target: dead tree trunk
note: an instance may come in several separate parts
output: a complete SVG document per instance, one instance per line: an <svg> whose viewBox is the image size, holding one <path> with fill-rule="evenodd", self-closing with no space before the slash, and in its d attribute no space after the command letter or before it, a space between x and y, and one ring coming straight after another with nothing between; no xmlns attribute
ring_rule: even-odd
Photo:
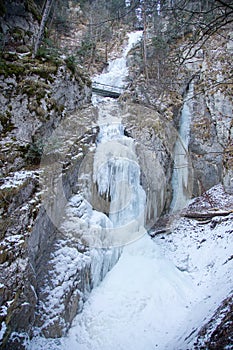
<svg viewBox="0 0 233 350"><path fill-rule="evenodd" d="M233 210L228 210L230 211L213 211L205 213L197 212L188 212L182 215L184 217L194 219L207 219L212 218L218 216L227 216L233 213Z"/></svg>
<svg viewBox="0 0 233 350"><path fill-rule="evenodd" d="M50 12L53 1L54 0L47 0L45 5L43 13L42 18L39 29L38 34L36 38L33 55L35 57L37 53L39 48L44 34L45 28L46 23Z"/></svg>
<svg viewBox="0 0 233 350"><path fill-rule="evenodd" d="M148 73L147 58L147 28L146 11L145 4L144 2L142 6L143 22L143 53L144 69L146 80L147 84L149 79Z"/></svg>

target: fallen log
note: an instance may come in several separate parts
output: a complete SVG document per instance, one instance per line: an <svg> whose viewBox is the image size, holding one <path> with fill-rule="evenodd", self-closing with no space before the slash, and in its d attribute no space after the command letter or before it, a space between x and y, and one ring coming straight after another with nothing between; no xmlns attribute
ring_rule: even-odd
<svg viewBox="0 0 233 350"><path fill-rule="evenodd" d="M205 213L199 212L187 212L182 215L183 217L197 219L209 219L218 216L227 216L233 213L233 210L228 210L230 211L214 211Z"/></svg>

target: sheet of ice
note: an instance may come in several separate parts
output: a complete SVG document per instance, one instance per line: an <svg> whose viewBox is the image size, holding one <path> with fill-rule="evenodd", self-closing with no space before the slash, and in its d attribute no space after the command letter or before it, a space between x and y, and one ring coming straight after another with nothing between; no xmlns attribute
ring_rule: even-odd
<svg viewBox="0 0 233 350"><path fill-rule="evenodd" d="M115 123L104 123L102 116L99 122L100 129L97 146L94 158L93 177L93 182L97 184L98 192L100 196L109 200L109 211L108 216L112 223L113 230L109 233L112 237L111 241L113 246L123 245L133 241L145 233L144 224L144 212L146 196L144 191L140 184L140 168L137 161L134 140L128 137L124 136L124 131L119 119L115 116ZM109 108L107 116L111 119L111 109Z"/></svg>
<svg viewBox="0 0 233 350"><path fill-rule="evenodd" d="M124 79L125 79L128 73L128 70L126 62L126 57L128 53L135 44L139 41L142 36L142 31L135 31L137 32L132 32L128 34L128 43L123 53L123 56L117 59L110 61L108 67L107 72L100 75L94 77L94 81L103 84L119 87L123 87L125 83Z"/></svg>
<svg viewBox="0 0 233 350"><path fill-rule="evenodd" d="M184 208L188 201L191 197L192 191L192 172L190 158L188 152L189 138L191 117L192 113L192 97L194 93L194 86L192 81L190 84L189 90L185 99L180 119L180 126L178 139L177 139L174 151L174 167L172 179L173 197L170 208L172 212L176 212Z"/></svg>

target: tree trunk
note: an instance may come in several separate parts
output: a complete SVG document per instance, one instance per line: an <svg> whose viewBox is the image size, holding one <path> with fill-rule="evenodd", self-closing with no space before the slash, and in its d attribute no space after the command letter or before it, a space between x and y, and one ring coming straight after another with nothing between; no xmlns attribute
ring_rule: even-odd
<svg viewBox="0 0 233 350"><path fill-rule="evenodd" d="M187 218L195 219L199 219L212 218L216 216L227 216L233 213L233 210L228 210L230 211L214 211L205 213L197 212L188 212L182 215L183 216Z"/></svg>
<svg viewBox="0 0 233 350"><path fill-rule="evenodd" d="M147 39L147 31L146 14L145 4L144 2L142 7L143 19L143 52L144 70L147 84L149 79L148 73L147 58L147 45L146 47Z"/></svg>
<svg viewBox="0 0 233 350"><path fill-rule="evenodd" d="M108 43L106 40L105 47L105 63L109 62L108 61Z"/></svg>
<svg viewBox="0 0 233 350"><path fill-rule="evenodd" d="M44 33L46 23L50 12L53 0L47 0L45 6L43 13L42 18L39 29L38 34L36 38L34 49L34 51L33 56L35 57L37 53L41 43Z"/></svg>

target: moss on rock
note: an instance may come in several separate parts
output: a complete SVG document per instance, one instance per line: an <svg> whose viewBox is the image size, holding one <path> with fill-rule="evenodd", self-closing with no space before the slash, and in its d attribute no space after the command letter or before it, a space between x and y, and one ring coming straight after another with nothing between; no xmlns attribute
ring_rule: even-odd
<svg viewBox="0 0 233 350"><path fill-rule="evenodd" d="M57 72L58 68L56 65L47 63L45 64L38 64L35 66L34 64L32 67L28 67L32 73L33 73L40 76L40 77L48 80L51 82L53 81L53 77L51 77L51 75L55 75Z"/></svg>
<svg viewBox="0 0 233 350"><path fill-rule="evenodd" d="M3 135L7 133L7 132L11 132L15 127L11 120L11 115L10 111L7 110L5 113L0 113L0 121L2 128L2 133Z"/></svg>
<svg viewBox="0 0 233 350"><path fill-rule="evenodd" d="M18 92L22 94L26 94L29 97L36 97L36 100L39 101L43 98L44 98L48 89L50 88L49 85L41 81L37 80L25 79L18 84Z"/></svg>
<svg viewBox="0 0 233 350"><path fill-rule="evenodd" d="M33 17L39 21L41 20L41 14L39 10L37 5L36 4L33 0L26 0L25 2L25 6L26 10L29 10L27 11L33 14L31 15L35 16Z"/></svg>
<svg viewBox="0 0 233 350"><path fill-rule="evenodd" d="M13 76L15 75L17 77L25 73L25 69L24 65L20 62L15 63L17 62L12 63L5 60L0 60L0 75L4 75L4 77Z"/></svg>

